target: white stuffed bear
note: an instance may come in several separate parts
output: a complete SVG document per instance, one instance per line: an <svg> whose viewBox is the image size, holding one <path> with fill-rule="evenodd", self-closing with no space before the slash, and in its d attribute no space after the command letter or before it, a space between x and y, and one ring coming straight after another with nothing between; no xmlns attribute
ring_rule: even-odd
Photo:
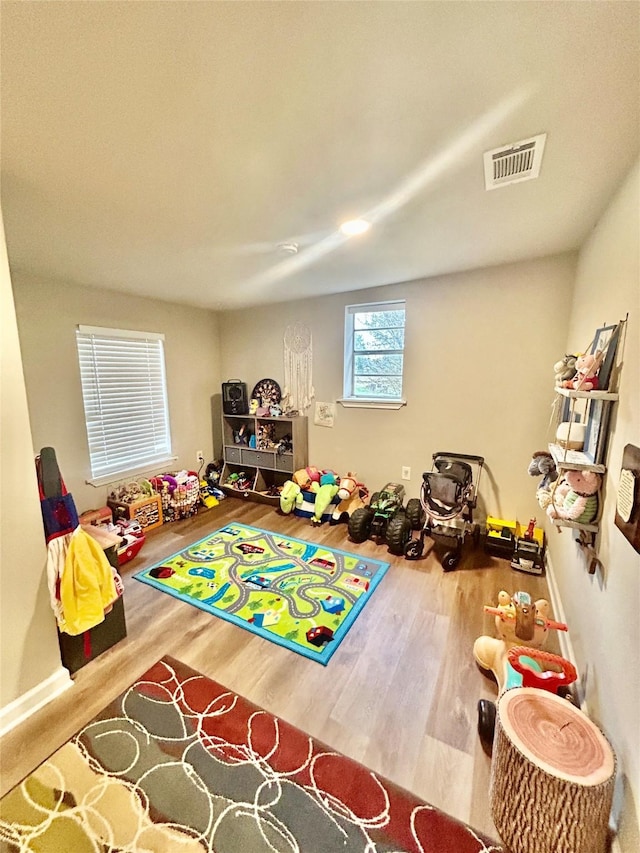
<svg viewBox="0 0 640 853"><path fill-rule="evenodd" d="M601 483L601 477L598 473L591 471L567 470L564 475L563 479L558 485L553 493L553 497L546 510L548 517L569 520L584 524L590 523L597 517L599 505L598 493Z"/></svg>

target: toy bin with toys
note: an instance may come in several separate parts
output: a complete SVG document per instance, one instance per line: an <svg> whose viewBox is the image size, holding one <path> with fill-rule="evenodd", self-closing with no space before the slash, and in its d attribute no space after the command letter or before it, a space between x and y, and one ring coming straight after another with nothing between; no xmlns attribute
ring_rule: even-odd
<svg viewBox="0 0 640 853"><path fill-rule="evenodd" d="M163 519L161 499L159 495L155 493L149 481L134 481L122 486L118 487L109 494L106 505L113 511L114 520L123 519L137 521L144 530L150 530L163 525Z"/></svg>
<svg viewBox="0 0 640 853"><path fill-rule="evenodd" d="M197 513L200 500L200 481L196 472L182 471L167 473L151 478L151 484L160 497L162 509L162 516L164 523L170 522L190 517Z"/></svg>

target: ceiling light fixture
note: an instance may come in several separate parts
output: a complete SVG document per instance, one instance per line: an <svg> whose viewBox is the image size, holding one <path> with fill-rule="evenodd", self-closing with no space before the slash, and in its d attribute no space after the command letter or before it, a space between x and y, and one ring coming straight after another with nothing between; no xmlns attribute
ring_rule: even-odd
<svg viewBox="0 0 640 853"><path fill-rule="evenodd" d="M359 219L351 220L345 222L340 225L340 231L347 236L354 236L359 235L367 231L370 227L370 223L365 220Z"/></svg>
<svg viewBox="0 0 640 853"><path fill-rule="evenodd" d="M284 242L277 244L277 247L276 247L278 254L283 255L291 256L297 254L299 250L299 243L293 242Z"/></svg>

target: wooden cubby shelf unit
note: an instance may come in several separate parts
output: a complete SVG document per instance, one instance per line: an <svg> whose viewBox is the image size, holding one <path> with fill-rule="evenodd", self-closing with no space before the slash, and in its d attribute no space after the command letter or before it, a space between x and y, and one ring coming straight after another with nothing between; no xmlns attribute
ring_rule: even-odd
<svg viewBox="0 0 640 853"><path fill-rule="evenodd" d="M272 417L222 414L223 453L224 466L222 474L222 486L227 495L242 496L268 503L278 503L278 496L265 494L272 488L282 486L296 470L308 466L307 418L303 416L289 417L284 416ZM241 490L224 484L232 473L244 473L250 485L247 489ZM289 450L280 453L279 443L288 437ZM255 436L255 447L250 446L251 436Z"/></svg>

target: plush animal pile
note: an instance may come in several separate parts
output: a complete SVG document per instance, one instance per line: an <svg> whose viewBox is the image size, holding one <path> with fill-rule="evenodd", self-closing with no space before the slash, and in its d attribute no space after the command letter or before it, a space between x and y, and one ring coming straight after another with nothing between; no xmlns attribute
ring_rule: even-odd
<svg viewBox="0 0 640 853"><path fill-rule="evenodd" d="M561 387L577 390L587 391L592 390L598 390L599 385L598 378L598 372L602 363L603 355L603 351L599 351L594 354L589 353L578 356L575 362L575 374L573 378L562 382Z"/></svg>
<svg viewBox="0 0 640 853"><path fill-rule="evenodd" d="M318 469L312 465L293 473L291 480L286 481L280 492L280 510L285 514L293 513L310 518L312 524L318 525L328 520L333 524L347 520L353 511L368 502L369 493L366 487L357 481L356 475L352 472L341 478L332 471Z"/></svg>

